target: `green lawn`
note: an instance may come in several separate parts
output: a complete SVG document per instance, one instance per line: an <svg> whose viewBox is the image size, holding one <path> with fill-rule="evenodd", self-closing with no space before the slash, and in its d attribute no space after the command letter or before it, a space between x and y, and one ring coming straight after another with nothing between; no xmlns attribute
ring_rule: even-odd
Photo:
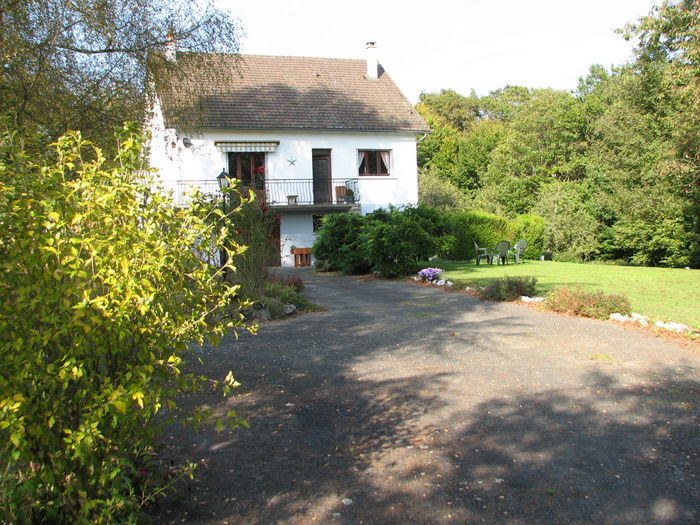
<svg viewBox="0 0 700 525"><path fill-rule="evenodd" d="M700 270L619 266L595 264L583 264L542 261L526 261L518 265L512 264L498 266L485 264L477 266L473 263L440 263L439 266L444 269L446 278L457 282L483 284L494 278L506 276L535 276L538 281L538 292L544 294L548 291L563 285L626 295L630 299L633 311L653 318L685 323L695 328L700 328Z"/></svg>

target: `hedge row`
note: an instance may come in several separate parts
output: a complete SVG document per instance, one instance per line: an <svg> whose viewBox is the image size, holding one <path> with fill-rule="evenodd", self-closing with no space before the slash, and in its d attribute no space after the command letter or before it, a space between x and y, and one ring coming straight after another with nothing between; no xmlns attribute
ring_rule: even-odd
<svg viewBox="0 0 700 525"><path fill-rule="evenodd" d="M500 240L509 240L512 244L522 239L526 240L528 245L524 255L525 259L537 259L543 251L544 231L545 223L541 217L534 215L520 215L514 220L477 210L467 212L449 214L450 232L455 236L455 241L448 253L444 254L445 258L452 260L469 260L475 257L474 241L480 246L492 249Z"/></svg>
<svg viewBox="0 0 700 525"><path fill-rule="evenodd" d="M501 240L509 240L513 243L523 238L528 244L524 258L537 258L542 253L544 232L544 219L534 215L522 215L513 220L479 211L446 214L425 206L399 208L377 210L365 216L350 214L335 214L326 216L318 234L312 251L320 268L348 273L366 273L370 271L386 277L405 275L416 271L419 261L424 261L433 256L451 260L469 260L475 257L474 242L483 247L493 248Z"/></svg>

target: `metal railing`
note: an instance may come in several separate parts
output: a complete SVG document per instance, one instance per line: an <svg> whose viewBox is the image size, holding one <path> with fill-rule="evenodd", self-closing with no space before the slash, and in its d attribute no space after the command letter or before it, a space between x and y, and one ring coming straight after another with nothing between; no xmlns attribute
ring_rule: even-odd
<svg viewBox="0 0 700 525"><path fill-rule="evenodd" d="M265 181L265 198L268 205L279 206L284 205L355 204L360 202L360 196L357 179L334 179L327 185L314 184L313 179L274 179ZM181 206L188 206L194 189L198 190L205 195L219 198L221 194L217 180L184 180L176 182L176 203Z"/></svg>
<svg viewBox="0 0 700 525"><path fill-rule="evenodd" d="M190 197L195 189L202 193L203 195L217 198L221 198L221 192L219 186L218 181L209 179L210 180L189 180L177 181L176 186L175 203L180 206L189 206L190 202Z"/></svg>
<svg viewBox="0 0 700 525"><path fill-rule="evenodd" d="M314 184L312 179L275 179L266 181L266 194L267 204L275 206L286 205L351 204L360 203L360 198L357 179L334 179L327 185Z"/></svg>

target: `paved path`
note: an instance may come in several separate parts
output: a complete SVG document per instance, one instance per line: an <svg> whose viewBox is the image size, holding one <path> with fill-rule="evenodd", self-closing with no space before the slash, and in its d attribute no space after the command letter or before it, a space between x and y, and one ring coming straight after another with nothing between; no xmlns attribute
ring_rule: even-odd
<svg viewBox="0 0 700 525"><path fill-rule="evenodd" d="M307 297L328 310L265 324L258 335L227 339L219 350L203 349L201 371L219 379L231 368L243 385L234 399L225 402L206 393L195 399L221 411L233 407L247 417L253 428L220 433L173 430L164 455L178 461L189 457L201 463L197 479L161 506L158 522L207 524L334 523L352 524L415 523L493 523L700 524L699 355L694 351L612 323L541 313L523 305L481 302L469 296L406 283L303 272Z"/></svg>

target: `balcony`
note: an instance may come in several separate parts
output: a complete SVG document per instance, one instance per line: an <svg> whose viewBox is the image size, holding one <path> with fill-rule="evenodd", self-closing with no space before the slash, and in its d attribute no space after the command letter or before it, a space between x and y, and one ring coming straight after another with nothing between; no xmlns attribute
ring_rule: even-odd
<svg viewBox="0 0 700 525"><path fill-rule="evenodd" d="M175 203L179 206L190 206L190 197L194 189L198 190L205 196L213 198L221 198L221 192L217 180L190 180L176 181Z"/></svg>
<svg viewBox="0 0 700 525"><path fill-rule="evenodd" d="M274 179L265 181L265 199L268 206L276 208L286 208L297 210L334 207L341 208L351 208L360 204L360 196L357 179L333 179L330 184L314 184L313 179ZM219 198L221 194L217 180L188 180L178 181L176 185L176 203L181 206L188 206L193 188L198 189L202 194ZM263 191L257 191L259 199L262 195Z"/></svg>
<svg viewBox="0 0 700 525"><path fill-rule="evenodd" d="M266 197L268 206L291 206L336 205L352 205L359 204L360 198L357 179L333 179L330 184L314 184L313 179L278 179L266 181Z"/></svg>

